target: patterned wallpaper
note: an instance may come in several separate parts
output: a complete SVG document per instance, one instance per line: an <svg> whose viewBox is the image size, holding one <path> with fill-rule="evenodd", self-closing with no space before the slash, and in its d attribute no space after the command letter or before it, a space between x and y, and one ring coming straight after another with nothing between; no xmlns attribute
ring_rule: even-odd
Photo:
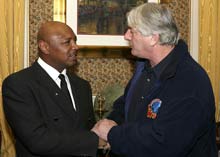
<svg viewBox="0 0 220 157"><path fill-rule="evenodd" d="M92 87L93 96L102 91L106 86L110 86L114 84L118 84L124 87L132 75L134 67L134 63L133 59L129 57L129 52L122 53L115 56L109 55L105 55L105 51L101 50L97 50L96 52L92 51L86 51L80 50L78 57L78 65L69 70L76 72L80 76L85 79L89 81ZM30 52L29 57L30 55L30 64L34 62L37 57L37 50L36 37L37 31L41 22L48 20L53 20L53 0L30 0L30 15L29 19L30 27L29 31L30 37L30 47L29 45ZM189 43L189 39L190 13L190 0L174 0L168 5L174 13L177 22L180 29L180 34L183 39ZM90 55L85 55L85 53L90 53ZM119 52L125 50L118 50ZM127 55L123 54L127 53Z"/></svg>
<svg viewBox="0 0 220 157"><path fill-rule="evenodd" d="M49 21L53 19L53 0L29 0L29 45L29 58L30 64L34 62L37 57L37 49L38 51L37 44L37 40L36 40L38 28L39 28L41 23L45 21Z"/></svg>
<svg viewBox="0 0 220 157"><path fill-rule="evenodd" d="M190 33L190 0L172 0L172 2L168 4L164 4L166 5L171 9L175 18L177 24L179 28L180 33L180 37L186 41L189 45Z"/></svg>

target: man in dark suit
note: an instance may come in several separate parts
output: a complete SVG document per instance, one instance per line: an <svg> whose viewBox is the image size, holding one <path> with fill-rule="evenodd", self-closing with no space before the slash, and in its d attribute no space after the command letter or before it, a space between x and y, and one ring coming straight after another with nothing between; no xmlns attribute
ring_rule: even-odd
<svg viewBox="0 0 220 157"><path fill-rule="evenodd" d="M39 30L37 39L39 50L39 57L35 63L30 67L10 75L4 80L2 88L4 111L8 122L11 127L14 134L17 157L63 157L86 156L96 156L96 153L98 145L98 137L95 133L90 131L95 122L93 110L91 88L88 82L75 75L71 75L66 72L66 68L75 64L77 60L76 55L77 55L78 47L76 43L76 36L70 27L63 23L54 21L43 23ZM66 94L63 90L62 84L66 86ZM64 81L63 83L59 74L62 74Z"/></svg>
<svg viewBox="0 0 220 157"><path fill-rule="evenodd" d="M165 6L154 3L146 3L131 10L128 14L128 29L124 36L126 40L130 41L132 55L140 58L137 64L136 70L123 95L115 102L113 111L108 118L112 120L105 119L98 122L92 130L98 135L109 142L112 152L123 155L127 157L217 157L217 152L215 140L215 105L212 87L208 76L204 69L190 56L187 46L184 41L178 39L179 33L173 17L170 12Z"/></svg>

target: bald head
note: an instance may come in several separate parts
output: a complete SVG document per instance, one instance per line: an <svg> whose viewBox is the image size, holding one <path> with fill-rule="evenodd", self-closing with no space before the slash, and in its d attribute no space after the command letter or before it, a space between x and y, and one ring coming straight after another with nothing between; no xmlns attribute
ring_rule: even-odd
<svg viewBox="0 0 220 157"><path fill-rule="evenodd" d="M41 40L48 42L50 37L53 35L57 35L66 29L68 29L72 31L72 30L69 26L64 23L56 21L47 21L49 22L42 23L39 29L37 36L37 42L39 42Z"/></svg>

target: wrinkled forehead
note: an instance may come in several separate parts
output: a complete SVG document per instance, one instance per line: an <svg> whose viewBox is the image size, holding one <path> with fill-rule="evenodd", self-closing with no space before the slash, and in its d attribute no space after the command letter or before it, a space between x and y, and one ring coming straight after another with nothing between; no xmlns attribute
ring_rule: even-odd
<svg viewBox="0 0 220 157"><path fill-rule="evenodd" d="M73 32L71 28L67 27L58 27L58 28L51 30L49 34L47 35L51 36L55 36L59 38L71 38L75 39L76 37L75 33Z"/></svg>
<svg viewBox="0 0 220 157"><path fill-rule="evenodd" d="M55 34L50 36L48 40L49 43L57 41L55 42L63 42L67 41L72 40L76 42L77 41L76 36L72 34L72 35L68 33L69 34Z"/></svg>
<svg viewBox="0 0 220 157"><path fill-rule="evenodd" d="M43 24L40 29L38 35L38 40L44 40L48 41L52 37L56 36L60 38L74 38L75 40L76 36L72 29L67 25L63 23L55 22L49 22L44 24Z"/></svg>

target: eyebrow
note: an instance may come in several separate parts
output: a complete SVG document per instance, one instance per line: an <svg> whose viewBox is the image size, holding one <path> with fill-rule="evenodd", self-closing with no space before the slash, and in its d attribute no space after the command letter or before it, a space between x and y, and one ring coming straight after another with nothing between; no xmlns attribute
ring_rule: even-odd
<svg viewBox="0 0 220 157"><path fill-rule="evenodd" d="M75 36L73 37L64 37L63 40L72 40L72 39L76 42L77 41L77 37Z"/></svg>

